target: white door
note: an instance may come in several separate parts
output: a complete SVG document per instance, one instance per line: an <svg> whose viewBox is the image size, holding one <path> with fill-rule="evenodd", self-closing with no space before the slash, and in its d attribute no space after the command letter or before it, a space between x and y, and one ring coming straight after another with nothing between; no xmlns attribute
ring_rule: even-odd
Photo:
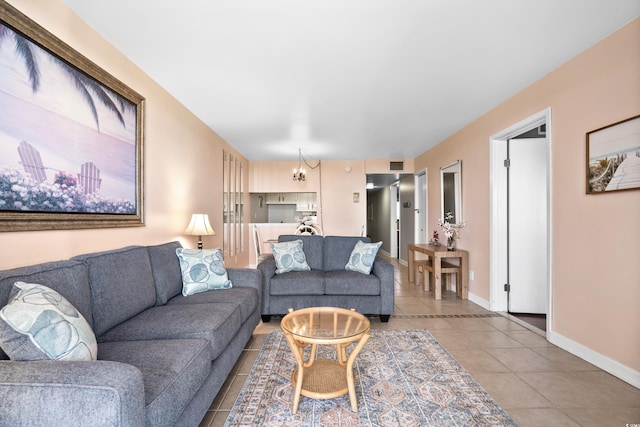
<svg viewBox="0 0 640 427"><path fill-rule="evenodd" d="M508 141L508 156L509 160L508 177L508 279L510 287L509 298L509 312L518 313L546 314L548 305L547 222L547 157L547 139L513 139Z"/></svg>

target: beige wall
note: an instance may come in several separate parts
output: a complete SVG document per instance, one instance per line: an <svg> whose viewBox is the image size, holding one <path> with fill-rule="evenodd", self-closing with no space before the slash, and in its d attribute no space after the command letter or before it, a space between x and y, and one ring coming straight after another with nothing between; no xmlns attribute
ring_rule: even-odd
<svg viewBox="0 0 640 427"><path fill-rule="evenodd" d="M467 226L463 231L459 246L470 251L470 270L475 271L475 280L470 283L470 292L489 301L489 137L551 106L552 120L552 187L551 216L552 238L552 331L571 345L587 348L634 371L636 381L640 376L640 309L640 190L597 195L585 195L586 132L640 114L640 18L632 22L483 116L416 159L415 170L428 169L429 195L429 229L437 228L440 189L439 167L458 159L463 161L463 210Z"/></svg>
<svg viewBox="0 0 640 427"><path fill-rule="evenodd" d="M366 181L364 167L364 161L322 161L318 168L313 169L306 167L307 173L305 182L293 182L292 177L293 168L298 166L297 161L250 161L249 192L316 192L318 196L317 206L318 220L323 230L325 235L349 235L356 236L360 235L362 226L366 224ZM354 203L354 193L358 193L359 201ZM315 166L317 161L309 161L310 165Z"/></svg>
<svg viewBox="0 0 640 427"><path fill-rule="evenodd" d="M305 165L302 166L306 169L306 177L305 181L293 181L293 169L298 167L298 161L251 161L249 165L249 193L256 193L281 192L319 192L319 179L320 169L317 167L313 169ZM309 161L310 165L315 167L318 161Z"/></svg>
<svg viewBox="0 0 640 427"><path fill-rule="evenodd" d="M221 169L223 148L238 153L165 91L58 1L11 0L10 3L46 29L90 59L146 98L144 161L145 165L145 227L89 230L0 233L0 246L4 248L0 263L1 269L66 258L78 254L137 244L156 244L179 239L185 247L195 247L197 237L182 235L192 213L199 212L208 213L218 236L202 238L206 247L222 247L222 196ZM247 250L241 256L226 260L228 265L247 265ZM248 248L248 233L245 233L245 248Z"/></svg>

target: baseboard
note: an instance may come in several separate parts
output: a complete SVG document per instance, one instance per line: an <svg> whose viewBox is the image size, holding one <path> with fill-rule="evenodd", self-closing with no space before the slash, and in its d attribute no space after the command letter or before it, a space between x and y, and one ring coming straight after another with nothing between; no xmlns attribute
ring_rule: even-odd
<svg viewBox="0 0 640 427"><path fill-rule="evenodd" d="M507 313L501 312L500 314L544 337L551 343L568 352L584 360L613 375L635 387L640 389L640 372L635 370L620 363L564 336L552 331L542 331Z"/></svg>
<svg viewBox="0 0 640 427"><path fill-rule="evenodd" d="M379 249L379 254L392 259L400 264L404 266L408 266L408 261L397 258L394 256L393 256L388 252L381 249Z"/></svg>
<svg viewBox="0 0 640 427"><path fill-rule="evenodd" d="M490 307L490 305L489 301L482 298L470 292L468 292L468 300L486 309L491 311L489 307Z"/></svg>
<svg viewBox="0 0 640 427"><path fill-rule="evenodd" d="M590 363L635 387L640 389L640 372L622 364L587 347L553 331L542 331L529 325L522 321L506 313L499 313L511 320L533 331L546 338L549 342L570 353ZM489 310L489 302L469 293L469 300Z"/></svg>
<svg viewBox="0 0 640 427"><path fill-rule="evenodd" d="M630 384L635 387L640 389L640 372L622 364L587 347L553 331L549 331L547 334L548 341L609 373Z"/></svg>

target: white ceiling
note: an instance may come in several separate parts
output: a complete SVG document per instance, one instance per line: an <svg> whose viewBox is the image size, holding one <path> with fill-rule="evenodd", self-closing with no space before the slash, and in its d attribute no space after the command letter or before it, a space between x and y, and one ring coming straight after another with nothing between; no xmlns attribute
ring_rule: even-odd
<svg viewBox="0 0 640 427"><path fill-rule="evenodd" d="M274 160L297 159L299 146L308 159L391 159L414 158L589 47L640 14L640 0L225 0L63 0L69 7L249 160Z"/></svg>

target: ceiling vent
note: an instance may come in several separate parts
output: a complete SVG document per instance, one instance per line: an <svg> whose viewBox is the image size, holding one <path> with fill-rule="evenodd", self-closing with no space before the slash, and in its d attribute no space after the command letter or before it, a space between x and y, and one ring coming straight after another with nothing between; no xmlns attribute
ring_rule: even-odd
<svg viewBox="0 0 640 427"><path fill-rule="evenodd" d="M390 161L389 164L389 170L392 171L403 171L404 169L404 161Z"/></svg>

